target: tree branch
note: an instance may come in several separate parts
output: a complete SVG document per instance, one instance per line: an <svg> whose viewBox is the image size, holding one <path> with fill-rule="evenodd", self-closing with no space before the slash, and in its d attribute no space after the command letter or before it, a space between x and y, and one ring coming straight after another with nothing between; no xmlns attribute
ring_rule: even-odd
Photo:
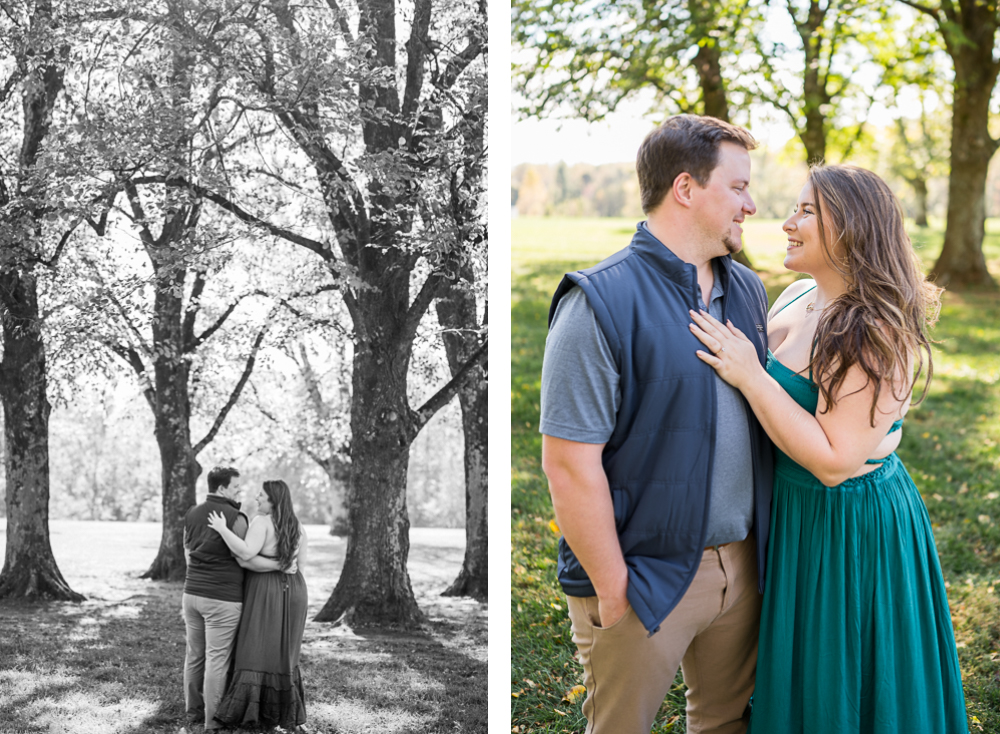
<svg viewBox="0 0 1000 734"><path fill-rule="evenodd" d="M136 185L137 181L133 180L124 181L124 186L133 214L133 221L139 225L140 229L140 236L147 249L153 247L155 242L155 238L146 223L146 216L139 199L138 192Z"/></svg>
<svg viewBox="0 0 1000 734"><path fill-rule="evenodd" d="M62 236L52 257L47 260L43 258L38 258L39 262L50 268L54 268L63 251L69 239L82 220L78 219Z"/></svg>
<svg viewBox="0 0 1000 734"><path fill-rule="evenodd" d="M432 272L423 283L413 302L408 308L403 328L404 338L410 339L415 334L421 319L428 309L433 299L439 295L448 282L444 275Z"/></svg>
<svg viewBox="0 0 1000 734"><path fill-rule="evenodd" d="M477 367L487 359L488 338L484 340L476 351L471 354L462 367L443 387L414 412L411 418L411 426L416 434L430 419L434 414L448 403L463 388L474 375Z"/></svg>
<svg viewBox="0 0 1000 734"><path fill-rule="evenodd" d="M237 307L244 298L255 295L268 296L266 292L259 290L255 290L239 296L235 302L229 306L217 320L199 336L193 340L191 352L198 348L218 330Z"/></svg>
<svg viewBox="0 0 1000 734"><path fill-rule="evenodd" d="M262 228L274 235L315 252L329 262L334 259L329 244L320 242L272 224L248 212L234 202L223 196L200 185L181 178L161 175L139 177L131 180L131 184L149 184L153 183L187 187L201 197L213 202L218 206L234 215L242 221ZM330 269L336 277L340 274Z"/></svg>
<svg viewBox="0 0 1000 734"><path fill-rule="evenodd" d="M195 272L195 278L185 311L182 326L182 340L184 353L190 353L196 348L194 335L194 331L197 315L200 309L200 298L206 283L206 271L198 268Z"/></svg>
<svg viewBox="0 0 1000 734"><path fill-rule="evenodd" d="M328 5L335 14L337 18L337 22L340 29L351 45L353 46L355 40L353 35L347 22L347 15L340 7L336 0L326 0Z"/></svg>
<svg viewBox="0 0 1000 734"><path fill-rule="evenodd" d="M902 3L911 7L932 17L937 21L939 21L939 8L935 8L910 0L898 0Z"/></svg>
<svg viewBox="0 0 1000 734"><path fill-rule="evenodd" d="M192 449L193 455L197 456L215 437L220 429L229 413L238 400L240 395L254 368L256 357L269 325L270 313L254 341L243 371L227 402L219 413L209 431Z"/></svg>
<svg viewBox="0 0 1000 734"><path fill-rule="evenodd" d="M144 385L143 393L151 408L155 409L156 396L155 395L155 390L148 378L145 366L142 361L140 356L132 346L127 347L110 341L105 341L106 346L113 352L124 360L127 364L131 366L140 380L140 384Z"/></svg>
<svg viewBox="0 0 1000 734"><path fill-rule="evenodd" d="M424 77L424 55L427 50L427 36L429 29L431 17L431 0L416 0L414 7L414 14L410 37L406 44L407 55L406 80L402 113L404 119L409 119L417 108Z"/></svg>

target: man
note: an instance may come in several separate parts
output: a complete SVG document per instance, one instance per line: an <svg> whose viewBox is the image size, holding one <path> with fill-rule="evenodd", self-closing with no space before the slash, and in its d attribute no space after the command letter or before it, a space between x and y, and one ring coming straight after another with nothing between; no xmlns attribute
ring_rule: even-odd
<svg viewBox="0 0 1000 734"><path fill-rule="evenodd" d="M746 130L712 118L683 115L670 118L643 141L636 165L646 222L640 223L629 247L588 270L567 274L554 295L542 374L541 406L542 460L561 531L558 576L565 593L588 693L583 710L588 719L587 734L647 734L680 666L687 686L687 731L724 734L745 731L743 715L752 694L771 491L771 445L743 398L694 355L702 346L689 330L689 309L700 308L734 324L755 341L762 364L766 357L767 295L757 275L730 258L742 247L740 224L757 210L748 191L753 138Z"/></svg>
<svg viewBox="0 0 1000 734"><path fill-rule="evenodd" d="M185 517L184 540L187 568L182 604L187 640L184 674L185 704L187 715L192 724L203 717L206 730L219 728L213 717L223 694L243 604L244 567L257 571L281 570L277 561L257 557L241 564L234 558L222 537L208 525L208 514L218 511L225 516L227 527L242 538L246 537L248 517L240 512L241 483L236 468L216 466L208 473L208 494L204 502L189 509Z"/></svg>

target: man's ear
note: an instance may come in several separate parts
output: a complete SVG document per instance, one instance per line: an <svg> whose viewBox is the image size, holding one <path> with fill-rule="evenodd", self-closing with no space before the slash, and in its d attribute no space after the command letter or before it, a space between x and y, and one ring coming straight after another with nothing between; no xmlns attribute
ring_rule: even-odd
<svg viewBox="0 0 1000 734"><path fill-rule="evenodd" d="M693 201L693 187L697 185L692 176L688 172L683 172L674 179L670 194L678 204L686 208L691 208Z"/></svg>

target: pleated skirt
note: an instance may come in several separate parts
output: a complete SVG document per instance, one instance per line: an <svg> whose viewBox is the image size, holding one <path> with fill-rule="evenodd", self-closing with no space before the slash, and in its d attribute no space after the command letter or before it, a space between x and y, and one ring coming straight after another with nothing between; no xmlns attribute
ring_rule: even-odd
<svg viewBox="0 0 1000 734"><path fill-rule="evenodd" d="M908 732L967 733L967 718L953 629L943 579L926 508L911 478L895 453L874 471L829 489L782 453L776 462L771 531L750 731L754 734L836 734Z"/></svg>
<svg viewBox="0 0 1000 734"><path fill-rule="evenodd" d="M262 573L248 572L244 592L244 606L237 638L232 674L215 716L218 721L228 725L298 726L306 721L304 692L299 667L300 650L307 614L307 588L301 573L287 574L280 572Z"/></svg>

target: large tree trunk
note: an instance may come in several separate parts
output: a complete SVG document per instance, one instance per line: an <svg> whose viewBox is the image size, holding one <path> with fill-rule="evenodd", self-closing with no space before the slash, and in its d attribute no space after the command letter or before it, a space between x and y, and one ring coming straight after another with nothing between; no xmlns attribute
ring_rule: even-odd
<svg viewBox="0 0 1000 734"><path fill-rule="evenodd" d="M929 276L941 287L960 288L971 286L997 288L987 269L982 247L985 231L985 190L989 161L996 149L996 143L989 135L989 103L996 74L986 78L985 70L961 70L965 67L956 60L951 146L951 165L946 228L943 249Z"/></svg>
<svg viewBox="0 0 1000 734"><path fill-rule="evenodd" d="M462 569L454 582L442 595L449 596L469 596L481 601L488 600L488 483L487 458L488 436L488 402L486 369L485 365L476 368L477 375L458 393L462 414L464 445L464 462L466 513L466 546ZM476 300L466 287L472 280L472 272L466 272L464 280L453 285L447 297L437 301L437 312L440 324L446 330L443 339L451 372L456 375L478 346L479 327Z"/></svg>
<svg viewBox="0 0 1000 734"><path fill-rule="evenodd" d="M928 227L928 221L927 217L928 211L928 194L927 179L919 177L911 180L910 182L914 190L916 198L916 209L915 222L918 227Z"/></svg>
<svg viewBox="0 0 1000 734"><path fill-rule="evenodd" d="M342 621L352 626L417 625L423 618L415 599L407 569L409 523L406 506L406 484L410 445L415 437L407 395L407 375L411 345L401 335L407 310L409 274L397 267L387 268L377 288L357 293L358 310L370 327L357 330L370 336L356 344L353 364L351 414L351 479L348 499L349 537L343 570L334 591L317 616L315 621Z"/></svg>
<svg viewBox="0 0 1000 734"><path fill-rule="evenodd" d="M703 114L729 122L729 109L724 82L721 71L721 53L717 43L700 43L693 64L698 75L703 101ZM718 24L716 16L717 12L713 3L702 0L689 0L688 8L692 18L697 19L697 27L700 34L717 28ZM744 249L732 256L734 260L753 270L753 266Z"/></svg>
<svg viewBox="0 0 1000 734"><path fill-rule="evenodd" d="M184 351L183 302L175 293L183 293L185 270L160 263L157 267L156 291L154 305L153 334L156 351L154 367L155 383L155 434L161 457L162 505L162 526L161 543L156 557L142 578L165 580L184 580L186 569L183 541L184 517L188 509L195 504L197 479L201 472L192 447L190 430L189 363Z"/></svg>
<svg viewBox="0 0 1000 734"><path fill-rule="evenodd" d="M29 71L22 82L23 137L17 164L4 167L13 172L11 180L4 181L4 171L0 170L0 211L16 212L14 220L1 222L0 235L0 318L3 324L3 357L0 363L0 398L4 411L7 534L5 563L0 575L0 598L81 600L85 597L73 591L62 577L51 550L48 525L49 480L47 372L33 261L41 248L42 234L35 208L45 197L44 181L29 180L49 131L56 99L63 86L64 66L56 61L58 42L52 32L52 1L40 0L33 5L30 30L16 63ZM27 248L17 239L21 237L30 238ZM18 197L17 206L11 207L12 197Z"/></svg>
<svg viewBox="0 0 1000 734"><path fill-rule="evenodd" d="M48 523L49 477L48 428L50 406L47 397L46 364L34 276L25 271L9 270L0 274L0 294L3 306L3 358L0 364L0 392L4 413L7 532L5 561L0 577L0 598L82 601L84 597L71 589L60 573L51 549Z"/></svg>

